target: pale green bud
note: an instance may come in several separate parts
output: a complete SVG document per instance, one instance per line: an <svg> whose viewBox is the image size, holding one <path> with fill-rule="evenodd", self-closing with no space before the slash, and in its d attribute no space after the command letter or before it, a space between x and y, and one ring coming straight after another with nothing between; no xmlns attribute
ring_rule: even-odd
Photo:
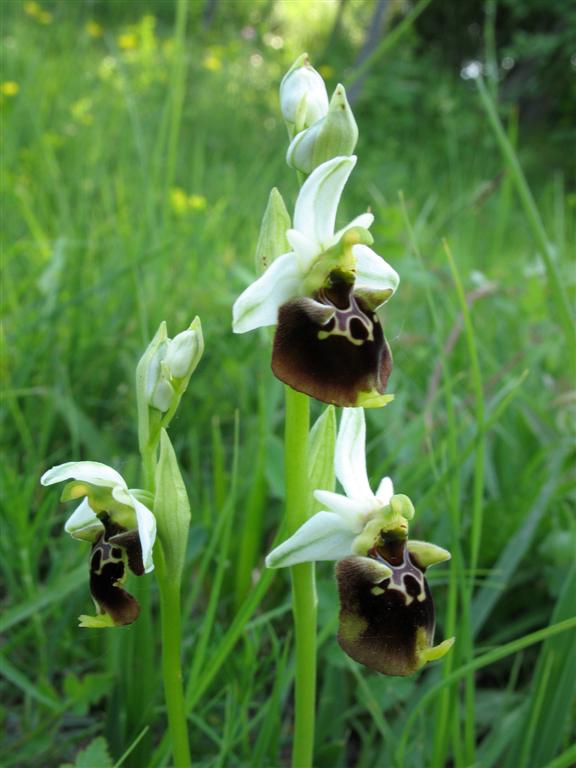
<svg viewBox="0 0 576 768"><path fill-rule="evenodd" d="M150 406L164 413L168 411L172 403L175 394L174 389L170 381L170 370L163 360L158 367L158 371L156 375L152 374L149 378L148 383L148 402Z"/></svg>
<svg viewBox="0 0 576 768"><path fill-rule="evenodd" d="M305 52L296 61L281 81L280 90L280 103L282 114L292 134L307 128L325 116L328 110L328 98L326 88L323 80L319 73L311 66L308 56Z"/></svg>
<svg viewBox="0 0 576 768"><path fill-rule="evenodd" d="M291 219L281 194L277 188L273 188L270 193L267 206L261 224L256 250L256 266L259 271L264 272L277 257L289 251L290 247L286 238L286 232L291 226Z"/></svg>
<svg viewBox="0 0 576 768"><path fill-rule="evenodd" d="M136 372L136 387L138 407L138 423L139 443L141 451L157 443L160 428L168 426L188 385L189 380L203 353L204 345L200 320L197 316L188 329L179 334L172 340L168 338L165 321L161 323L157 332L138 364Z"/></svg>
<svg viewBox="0 0 576 768"><path fill-rule="evenodd" d="M198 331L187 329L176 336L173 340L169 342L166 354L165 361L171 376L175 378L182 378L188 375L190 371L195 368L202 353Z"/></svg>
<svg viewBox="0 0 576 768"><path fill-rule="evenodd" d="M358 138L358 128L353 114L347 100L344 87L340 83L336 88L330 102L328 113L309 128L297 134L289 146L286 158L288 165L306 174L310 174L317 166L337 156L350 156L354 151Z"/></svg>

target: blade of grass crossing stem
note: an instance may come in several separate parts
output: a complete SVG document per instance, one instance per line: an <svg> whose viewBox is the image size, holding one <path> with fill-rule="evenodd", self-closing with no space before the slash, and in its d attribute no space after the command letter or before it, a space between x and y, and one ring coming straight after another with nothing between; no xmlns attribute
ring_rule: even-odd
<svg viewBox="0 0 576 768"><path fill-rule="evenodd" d="M53 711L59 711L62 706L59 701L43 692L28 679L22 672L12 665L6 657L2 657L0 668L0 674L13 685L18 688L28 697L34 699Z"/></svg>
<svg viewBox="0 0 576 768"><path fill-rule="evenodd" d="M225 634L217 645L211 649L211 654L194 687L188 682L186 689L186 702L189 713L204 695L239 640L250 618L262 601L275 575L273 570L264 570L257 583L251 591L243 605ZM150 768L156 768L165 758L168 747L168 742L165 735L150 761Z"/></svg>
<svg viewBox="0 0 576 768"><path fill-rule="evenodd" d="M482 428L485 418L485 412L483 384L475 336L469 308L457 266L448 243L444 240L443 245L450 268L464 323L465 335L470 362L472 387L475 399L476 433L479 439L476 447L474 461L473 494L469 569L473 578L477 568L483 523L483 505L485 446L485 434ZM466 717L465 726L466 746L466 759L469 764L474 763L476 745L475 722L474 679L471 674L465 680ZM472 578L463 604L467 614L470 608L473 592L474 579ZM473 652L470 620L466 624L466 637L470 659Z"/></svg>
<svg viewBox="0 0 576 768"><path fill-rule="evenodd" d="M546 768L572 768L576 763L576 743L559 756L547 764Z"/></svg>
<svg viewBox="0 0 576 768"><path fill-rule="evenodd" d="M412 707L405 724L396 754L396 764L405 765L405 753L409 736L415 722L419 718L426 707L430 705L441 690L447 685L452 686L470 674L487 667L501 660L517 653L532 645L540 643L550 638L558 636L565 632L571 632L576 630L576 616L554 624L518 639L485 653L452 672L450 676L427 690L418 703Z"/></svg>
<svg viewBox="0 0 576 768"><path fill-rule="evenodd" d="M523 724L520 728L516 740L512 742L506 765L512 768L538 768L549 763L556 756L564 736L569 735L565 725L569 726L576 689L576 629L545 641L539 655ZM576 615L576 566L572 566L566 577L551 620L555 624Z"/></svg>
<svg viewBox="0 0 576 768"><path fill-rule="evenodd" d="M565 458L565 450L560 450L551 457L545 456L547 471L547 479L533 505L515 534L511 537L491 570L494 575L494 580L488 579L488 583L479 590L473 602L473 633L477 635L500 597L505 590L517 568L532 542L539 523L549 504L557 485L560 470Z"/></svg>
<svg viewBox="0 0 576 768"><path fill-rule="evenodd" d="M227 495L226 486L226 475L224 457L224 452L220 420L219 416L214 416L212 420L212 468L213 476L214 504L217 511L224 507Z"/></svg>
<svg viewBox="0 0 576 768"><path fill-rule="evenodd" d="M224 579L228 565L232 525L235 511L238 470L239 414L236 410L234 426L234 442L230 486L227 501L220 514L225 517L222 534L219 540L217 562L215 572L211 578L211 589L208 604L205 610L201 629L194 651L194 657L188 683L189 690L195 690L199 673L205 664L206 656L211 633L214 625Z"/></svg>
<svg viewBox="0 0 576 768"><path fill-rule="evenodd" d="M552 312L556 315L565 335L570 357L570 368L573 372L576 353L576 330L569 301L558 271L552 246L545 229L534 199L514 149L507 136L503 127L494 102L481 76L476 81L481 102L509 171L513 180L533 236L541 252L549 282L552 299Z"/></svg>
<svg viewBox="0 0 576 768"><path fill-rule="evenodd" d="M246 504L245 512L242 517L242 529L238 551L234 587L235 598L234 604L237 611L248 593L251 585L252 571L261 550L263 517L266 494L265 466L266 462L266 438L267 424L264 379L260 376L258 390L258 426L256 438L255 458L252 462L253 470L250 482L250 489Z"/></svg>
<svg viewBox="0 0 576 768"><path fill-rule="evenodd" d="M461 475L459 471L443 472L444 481L439 484L440 491L446 496L451 522L451 534L450 549L452 556L449 567L449 581L446 622L446 636L453 636L460 621L458 615L459 595L462 591L460 581L464 573L463 560L460 541L461 523ZM447 687L441 694L439 705L435 710L435 724L432 751L432 765L440 767L444 765L448 748L448 740L452 735L453 751L455 755L461 754L460 718L453 716L458 708L457 692ZM447 442L448 466L458 467L463 460L458 444L459 431L455 413L453 398L453 382L449 361L443 359L442 371L448 428ZM439 357L443 354L441 340L444 334L430 281L426 281L424 285L426 300L432 321L433 333ZM423 269L426 267L405 202L404 195L400 191L399 196L402 213L412 247ZM445 659L442 668L442 676L448 676L456 663L461 645L457 645L453 652ZM428 439L431 461L435 463L436 450L433 439ZM450 723L455 725L450 730Z"/></svg>
<svg viewBox="0 0 576 768"><path fill-rule="evenodd" d="M290 650L290 645L286 643L277 665L277 674L275 675L273 688L266 707L266 716L262 725L259 729L253 749L253 768L265 768L274 764L278 751L277 746L279 742L280 728L280 720L277 713L282 710L281 703L281 698L284 686L286 666Z"/></svg>
<svg viewBox="0 0 576 768"><path fill-rule="evenodd" d="M122 671L122 699L125 718L125 742L134 740L141 731L151 724L153 717L153 706L158 684L155 660L154 634L151 612L151 583L145 580L136 593L140 606L140 613L137 621L130 626L124 634L124 646L122 650L120 667ZM138 768L145 764L152 747L152 733L147 731L125 760L126 768Z"/></svg>

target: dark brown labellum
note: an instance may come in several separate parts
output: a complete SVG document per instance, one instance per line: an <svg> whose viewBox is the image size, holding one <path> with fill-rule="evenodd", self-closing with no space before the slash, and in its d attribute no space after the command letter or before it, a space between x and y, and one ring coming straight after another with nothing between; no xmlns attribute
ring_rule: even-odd
<svg viewBox="0 0 576 768"><path fill-rule="evenodd" d="M338 641L345 652L355 660L383 674L405 676L415 672L424 662L421 654L432 646L435 622L433 601L424 573L414 556L409 553L403 540L395 538L370 552L370 557L351 556L337 563L336 569L341 607ZM389 578L375 580L373 564L374 560L386 565L392 572ZM382 548L391 558L382 557Z"/></svg>
<svg viewBox="0 0 576 768"><path fill-rule="evenodd" d="M126 575L126 568L129 567L135 574L140 575L144 572L140 541L137 531L129 531L112 522L109 516L103 514L100 518L105 528L104 534L92 545L90 561L90 587L92 596L102 612L109 614L116 625L126 625L135 621L139 614L139 605L136 599L121 587Z"/></svg>
<svg viewBox="0 0 576 768"><path fill-rule="evenodd" d="M280 307L273 349L272 370L279 379L295 389L322 401L340 406L356 406L360 392L384 392L392 367L391 354L378 317L360 297L354 295L351 285L341 283L323 289L313 299L301 298L289 301Z"/></svg>

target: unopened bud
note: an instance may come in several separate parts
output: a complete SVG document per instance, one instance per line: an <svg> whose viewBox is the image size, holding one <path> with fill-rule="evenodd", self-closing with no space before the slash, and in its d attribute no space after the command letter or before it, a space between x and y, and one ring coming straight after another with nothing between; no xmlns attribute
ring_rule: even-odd
<svg viewBox="0 0 576 768"><path fill-rule="evenodd" d="M280 103L282 114L290 129L295 132L301 131L309 127L326 115L328 108L328 98L326 88L323 80L319 73L311 66L307 54L302 54L296 61L281 81L280 90Z"/></svg>
<svg viewBox="0 0 576 768"><path fill-rule="evenodd" d="M289 251L290 247L286 238L286 232L291 226L291 219L281 194L277 188L273 188L270 193L267 206L261 224L256 250L256 265L259 272L264 272L277 257Z"/></svg>
<svg viewBox="0 0 576 768"><path fill-rule="evenodd" d="M194 330L189 329L180 333L169 342L165 358L165 362L173 378L182 378L188 375L191 368L194 368L199 358L198 354L200 345L198 335L198 333Z"/></svg>
<svg viewBox="0 0 576 768"><path fill-rule="evenodd" d="M174 396L174 389L169 379L170 375L168 366L163 362L159 366L156 376L150 377L148 385L148 402L150 406L164 413L170 409Z"/></svg>
<svg viewBox="0 0 576 768"><path fill-rule="evenodd" d="M310 174L317 166L337 156L351 156L354 150L358 139L358 128L353 114L347 100L344 87L340 83L336 88L330 102L328 113L308 129L300 132L293 139L289 147L286 158L289 165L306 174Z"/></svg>

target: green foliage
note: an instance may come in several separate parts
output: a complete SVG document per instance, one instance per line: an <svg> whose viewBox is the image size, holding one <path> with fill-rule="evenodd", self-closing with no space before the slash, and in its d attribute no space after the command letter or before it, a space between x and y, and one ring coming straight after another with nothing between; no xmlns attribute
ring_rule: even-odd
<svg viewBox="0 0 576 768"><path fill-rule="evenodd" d="M61 766L61 768L94 768L98 765L98 768L112 768L113 764L109 754L107 745L105 739L101 737L97 737L84 749L78 753L73 764L69 763Z"/></svg>
<svg viewBox="0 0 576 768"><path fill-rule="evenodd" d="M270 334L231 336L231 302L255 275L253 260L260 220L271 188L277 184L290 212L298 188L282 157L287 144L275 93L282 72L300 51L302 29L315 64L351 69L373 6L369 3L347 4L340 43L314 58L330 37L336 7L324 3L319 27L286 3L236 3L218 7L211 27L201 27L202 5L191 2L185 52L185 79L173 177L167 171L171 129L179 102L174 77L173 4L149 2L86 5L47 2L48 24L11 2L4 13L4 80L18 83L18 93L0 96L4 130L3 353L0 574L3 585L2 766L109 765L118 760L128 767L165 765L167 750L156 642L157 597L147 576L127 585L143 606L138 624L112 633L77 630L77 616L89 609L87 554L61 532L66 513L56 493L39 488L38 477L49 466L70 459L96 459L118 467L131 486L139 486L133 369L161 320L178 330L200 315L207 348L170 430L191 503L193 523L184 564L184 663L194 763L207 765L283 765L290 742L293 647L286 575L263 570L263 558L277 532L282 507L281 388L269 372ZM522 640L567 618L568 565L573 546L574 487L570 475L573 380L541 255L473 85L440 66L438 54L422 49L420 24L370 69L354 108L360 130L359 165L343 197L342 221L370 206L375 214L374 247L401 273L402 285L383 315L394 354L393 404L366 417L372 481L388 474L417 507L413 536L438 542L453 552L451 564L431 572L441 638L457 634L452 658L408 681L378 677L350 664L335 642L338 606L331 565L319 564L319 704L316 752L318 767L393 765L402 742L405 765L499 766L515 760L508 733L536 738L537 750L520 756L569 766L571 735L566 724L570 713L573 629L523 645ZM564 139L550 128L545 142L511 111L502 114L513 150L522 162L553 250L554 266L571 299L575 289L569 256L574 240L574 196L565 173ZM441 237L449 242L470 316L466 326ZM481 659L467 700L456 683L472 684L469 662ZM473 528L480 534L476 568L470 542ZM475 380L470 376L472 348L479 359Z"/></svg>

